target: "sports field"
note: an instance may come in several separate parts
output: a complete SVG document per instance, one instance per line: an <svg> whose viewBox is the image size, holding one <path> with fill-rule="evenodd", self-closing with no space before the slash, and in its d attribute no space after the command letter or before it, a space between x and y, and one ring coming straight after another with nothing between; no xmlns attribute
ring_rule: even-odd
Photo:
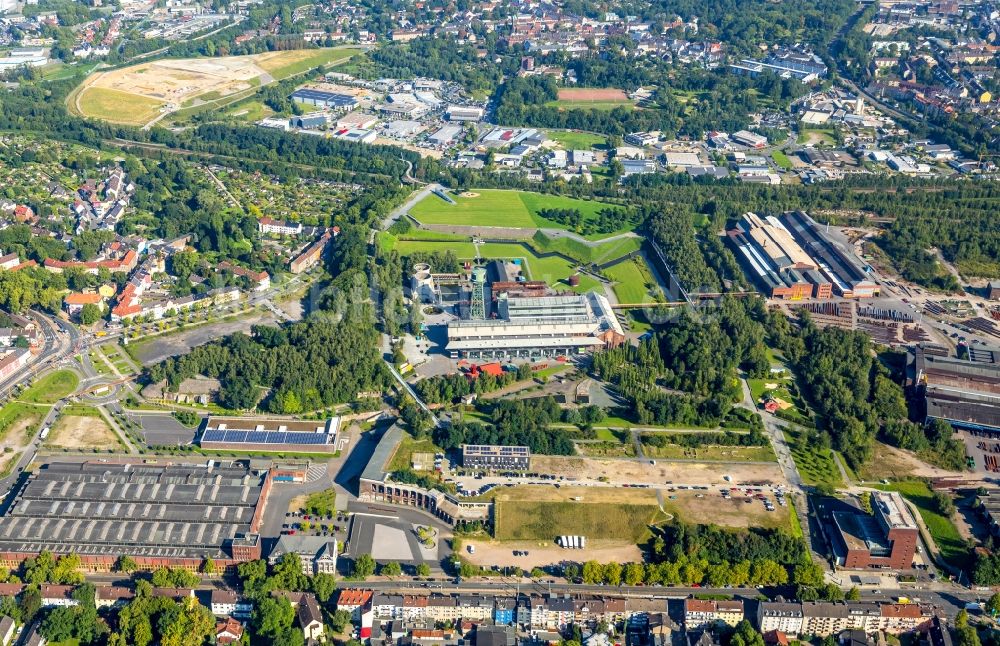
<svg viewBox="0 0 1000 646"><path fill-rule="evenodd" d="M634 104L621 89L610 88L563 88L558 91L557 99L546 103L547 106L565 109L585 109L610 110L620 107L633 108Z"/></svg>
<svg viewBox="0 0 1000 646"><path fill-rule="evenodd" d="M562 489L539 486L525 486L507 489L496 495L496 518L495 537L500 540L551 540L560 535L581 535L591 539L608 539L639 543L649 535L648 526L667 519L660 511L655 492L648 490L632 490L607 487L577 487Z"/></svg>
<svg viewBox="0 0 1000 646"><path fill-rule="evenodd" d="M545 132L551 139L561 145L564 149L571 150L586 150L606 144L606 138L602 135L586 132L567 130L549 130Z"/></svg>
<svg viewBox="0 0 1000 646"><path fill-rule="evenodd" d="M554 228L565 229L565 226L538 216L539 211L546 209L577 209L585 219L594 219L603 208L617 208L610 204L589 200L582 200L568 197L510 190L472 189L464 195L450 194L457 204L450 204L436 195L430 194L410 209L410 215L424 224L437 224L463 226L483 226L517 228Z"/></svg>
<svg viewBox="0 0 1000 646"><path fill-rule="evenodd" d="M67 98L68 109L79 115L135 125L148 124L162 114L205 107L220 107L249 96L261 86L317 67L347 60L360 51L355 48L323 48L269 52L256 55L189 59L163 59L92 74Z"/></svg>

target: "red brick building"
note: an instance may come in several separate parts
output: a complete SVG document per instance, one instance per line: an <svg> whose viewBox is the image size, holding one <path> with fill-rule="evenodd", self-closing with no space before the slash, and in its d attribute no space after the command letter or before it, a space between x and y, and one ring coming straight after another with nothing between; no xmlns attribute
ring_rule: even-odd
<svg viewBox="0 0 1000 646"><path fill-rule="evenodd" d="M838 565L850 569L880 568L884 569L903 570L911 568L916 550L919 532L915 521L901 495L895 492L875 492L872 496L873 515L869 516L862 512L836 512L831 516L836 530L833 538Z"/></svg>

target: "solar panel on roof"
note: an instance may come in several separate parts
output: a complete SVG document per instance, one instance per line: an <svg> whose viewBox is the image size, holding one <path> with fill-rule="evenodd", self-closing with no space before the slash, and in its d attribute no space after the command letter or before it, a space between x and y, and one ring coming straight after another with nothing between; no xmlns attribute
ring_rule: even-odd
<svg viewBox="0 0 1000 646"><path fill-rule="evenodd" d="M234 430L206 430L202 437L202 442L213 442L237 444L243 443L260 444L289 444L318 445L327 444L334 436L330 434L302 431L256 431Z"/></svg>

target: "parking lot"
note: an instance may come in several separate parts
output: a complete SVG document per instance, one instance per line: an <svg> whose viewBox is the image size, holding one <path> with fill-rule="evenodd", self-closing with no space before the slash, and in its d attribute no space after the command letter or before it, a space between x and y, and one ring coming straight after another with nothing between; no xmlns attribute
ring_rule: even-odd
<svg viewBox="0 0 1000 646"><path fill-rule="evenodd" d="M179 423L170 413L163 413L146 412L133 415L133 419L139 423L142 428L141 432L147 445L164 446L192 443L195 437L196 428L188 428Z"/></svg>
<svg viewBox="0 0 1000 646"><path fill-rule="evenodd" d="M402 563L414 565L425 562L435 565L441 560L440 553L444 542L439 538L431 548L424 547L419 541L416 531L417 525L400 518L357 513L352 517L346 555L353 559L363 554L369 554L378 562L396 561Z"/></svg>

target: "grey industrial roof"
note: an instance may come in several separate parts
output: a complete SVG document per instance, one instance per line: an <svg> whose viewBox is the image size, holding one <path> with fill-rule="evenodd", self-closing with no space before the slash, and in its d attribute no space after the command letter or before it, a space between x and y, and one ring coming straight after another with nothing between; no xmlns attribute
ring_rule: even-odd
<svg viewBox="0 0 1000 646"><path fill-rule="evenodd" d="M323 101L329 105L340 106L351 106L356 104L357 100L353 96L305 88L294 91L291 97L297 99L305 99L317 101Z"/></svg>
<svg viewBox="0 0 1000 646"><path fill-rule="evenodd" d="M382 481L386 472L386 468L403 438L403 428L395 423L385 430L360 477L362 479L373 481Z"/></svg>
<svg viewBox="0 0 1000 646"><path fill-rule="evenodd" d="M217 554L225 542L248 532L261 495L265 474L241 468L173 465L161 466L101 463L51 463L30 478L5 516L0 519L0 549L25 552L47 549L57 552L73 551L82 554L127 554L146 556L176 556Z"/></svg>

